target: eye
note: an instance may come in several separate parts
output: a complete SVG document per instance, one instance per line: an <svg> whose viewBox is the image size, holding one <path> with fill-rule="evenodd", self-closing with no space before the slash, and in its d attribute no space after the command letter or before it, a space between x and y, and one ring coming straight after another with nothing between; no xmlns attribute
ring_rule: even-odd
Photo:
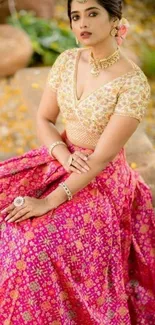
<svg viewBox="0 0 155 325"><path fill-rule="evenodd" d="M91 12L89 16L93 17L97 16L97 13L93 12Z"/></svg>
<svg viewBox="0 0 155 325"><path fill-rule="evenodd" d="M75 15L71 17L71 20L76 21L79 19L79 15ZM88 15L91 17L96 17L98 14L96 12L92 12Z"/></svg>
<svg viewBox="0 0 155 325"><path fill-rule="evenodd" d="M76 21L78 20L79 16L77 15L74 16L73 17L72 15L71 20Z"/></svg>

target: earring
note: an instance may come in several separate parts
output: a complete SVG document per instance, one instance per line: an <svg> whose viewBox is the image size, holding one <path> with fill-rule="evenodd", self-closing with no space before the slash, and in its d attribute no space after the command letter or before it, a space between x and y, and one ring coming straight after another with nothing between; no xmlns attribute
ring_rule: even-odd
<svg viewBox="0 0 155 325"><path fill-rule="evenodd" d="M117 28L119 23L119 19L117 17L114 22L113 29L111 30L110 35L114 37L117 35L118 29Z"/></svg>
<svg viewBox="0 0 155 325"><path fill-rule="evenodd" d="M113 28L110 33L111 36L115 37L117 34L117 29L115 28Z"/></svg>
<svg viewBox="0 0 155 325"><path fill-rule="evenodd" d="M78 46L79 42L77 38L76 36L76 43Z"/></svg>

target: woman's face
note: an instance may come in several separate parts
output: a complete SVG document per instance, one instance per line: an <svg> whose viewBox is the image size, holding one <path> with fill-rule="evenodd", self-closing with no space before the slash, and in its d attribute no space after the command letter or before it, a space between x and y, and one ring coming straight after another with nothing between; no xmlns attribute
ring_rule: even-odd
<svg viewBox="0 0 155 325"><path fill-rule="evenodd" d="M98 43L102 42L106 39L110 37L110 32L113 27L114 21L117 18L110 19L109 16L108 12L100 5L94 0L89 0L85 3L80 3L76 0L73 0L71 6L71 23L73 32L79 41L81 43L86 46L92 46ZM85 33L83 32L89 32L87 33L83 34ZM92 34L87 34L90 33Z"/></svg>

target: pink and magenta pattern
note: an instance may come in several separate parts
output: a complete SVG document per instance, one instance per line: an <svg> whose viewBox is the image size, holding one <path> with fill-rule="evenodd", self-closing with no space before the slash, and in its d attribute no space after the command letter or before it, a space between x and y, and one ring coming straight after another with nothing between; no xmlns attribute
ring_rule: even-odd
<svg viewBox="0 0 155 325"><path fill-rule="evenodd" d="M76 194L72 200L64 203L56 209L39 218L33 218L17 224L9 224L4 221L5 215L1 214L0 219L0 325L124 325L155 325L155 215L153 210L151 192L138 173L130 168L126 160L123 148L115 159L87 186ZM44 197L56 188L60 182L65 180L69 176L59 162L50 157L46 148L42 147L24 154L0 163L0 210L4 209L18 195L26 195L39 198ZM80 150L88 154L93 151L81 148L69 143L69 151Z"/></svg>

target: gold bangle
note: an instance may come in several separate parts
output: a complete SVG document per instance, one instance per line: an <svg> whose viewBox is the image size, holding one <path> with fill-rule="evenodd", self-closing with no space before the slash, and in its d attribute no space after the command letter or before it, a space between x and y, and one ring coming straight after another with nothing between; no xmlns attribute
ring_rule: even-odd
<svg viewBox="0 0 155 325"><path fill-rule="evenodd" d="M67 146L65 142L61 141L57 141L53 143L49 148L49 154L53 157L54 157L52 153L53 150L56 146L62 144L60 145L64 145Z"/></svg>
<svg viewBox="0 0 155 325"><path fill-rule="evenodd" d="M68 200L71 200L72 198L72 194L67 185L63 182L62 182L58 185L61 186L63 188L67 196Z"/></svg>

